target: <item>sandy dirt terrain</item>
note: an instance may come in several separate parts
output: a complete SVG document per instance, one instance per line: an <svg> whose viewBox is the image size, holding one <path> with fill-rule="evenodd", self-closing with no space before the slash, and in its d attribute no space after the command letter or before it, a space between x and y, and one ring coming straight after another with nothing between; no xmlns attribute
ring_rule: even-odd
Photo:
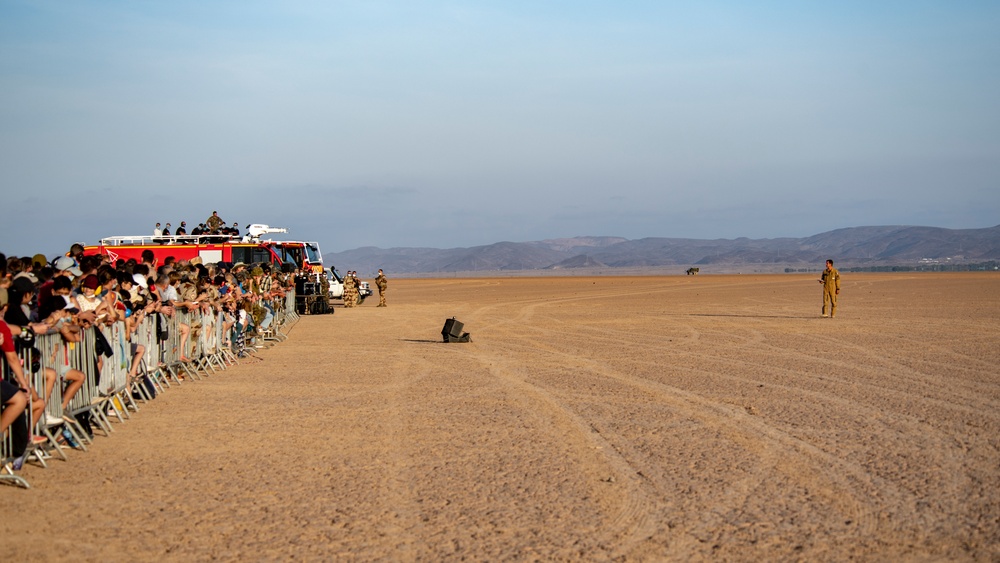
<svg viewBox="0 0 1000 563"><path fill-rule="evenodd" d="M262 359L168 391L85 453L23 471L33 488L0 487L0 543L8 560L293 560L404 561L473 560L776 561L1000 560L1000 276L993 274L845 274L837 319L820 319L821 289L814 275L447 279L390 280L387 308L376 308L377 298L331 315L302 317L286 343L261 352ZM440 344L441 325L452 315L463 321L473 343Z"/></svg>

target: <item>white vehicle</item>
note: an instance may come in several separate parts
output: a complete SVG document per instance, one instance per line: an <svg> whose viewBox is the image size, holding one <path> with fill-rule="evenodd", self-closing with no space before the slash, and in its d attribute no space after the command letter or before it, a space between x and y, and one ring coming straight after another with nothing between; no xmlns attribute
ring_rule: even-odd
<svg viewBox="0 0 1000 563"><path fill-rule="evenodd" d="M335 268L324 268L324 272L327 277L329 284L329 289L328 293L330 299L343 299L344 288L343 283L343 278ZM358 290L359 294L359 301L363 301L364 297L372 296L373 292L368 281L360 281Z"/></svg>
<svg viewBox="0 0 1000 563"><path fill-rule="evenodd" d="M373 291L370 287L369 282L365 281L359 281L359 288L358 288L360 299L373 295Z"/></svg>
<svg viewBox="0 0 1000 563"><path fill-rule="evenodd" d="M324 274L326 275L329 285L328 294L330 299L342 299L344 290L343 279L341 275L333 268L324 268Z"/></svg>

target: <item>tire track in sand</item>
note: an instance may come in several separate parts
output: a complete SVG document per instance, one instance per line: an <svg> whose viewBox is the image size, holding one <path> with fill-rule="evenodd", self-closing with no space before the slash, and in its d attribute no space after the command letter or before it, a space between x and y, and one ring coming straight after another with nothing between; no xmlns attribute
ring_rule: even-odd
<svg viewBox="0 0 1000 563"><path fill-rule="evenodd" d="M512 390L511 396L530 404L531 409L547 418L569 435L575 435L580 446L576 448L575 457L584 465L585 472L600 474L608 467L615 474L606 480L609 486L615 485L614 492L625 489L621 495L620 510L612 517L608 531L599 540L599 544L609 547L614 558L626 555L632 547L652 537L658 530L655 514L657 510L656 504L649 496L650 485L620 452L615 444L609 441L584 418L567 406L546 389L532 384L517 376L522 364L509 362L500 354L493 351L491 346L478 346L471 357ZM597 495L607 495L607 489L596 485L590 489ZM600 457L599 461L593 460L595 454Z"/></svg>
<svg viewBox="0 0 1000 563"><path fill-rule="evenodd" d="M617 372L587 359L546 348L549 354L561 356L560 363L571 365L591 375L602 376L654 396L669 406L682 417L699 421L705 426L716 430L732 442L773 462L778 469L811 490L819 492L863 534L872 534L879 524L866 500L888 493L897 498L905 495L896 485L870 474L861 466L841 459L802 439L784 432L749 414L741 407L715 402L683 389ZM733 491L743 491L732 496L733 505L740 505L769 475L767 462L744 479L733 483ZM641 467L632 461L628 441L606 428L599 428L601 434L632 473L642 471ZM552 405L581 420L585 420L555 394L533 385L536 393L546 393ZM531 344L536 353L540 345ZM586 428L596 427L585 421ZM802 471L803 464L810 470Z"/></svg>
<svg viewBox="0 0 1000 563"><path fill-rule="evenodd" d="M559 356L561 363L572 365L591 374L605 377L658 397L683 416L700 421L707 426L719 430L726 438L750 451L765 452L785 474L798 480L814 491L818 491L864 535L872 534L879 524L866 500L887 493L897 497L903 494L895 485L869 473L859 465L845 461L800 438L790 435L731 405L720 404L683 389L621 373L580 356L566 353L533 339L525 344L506 342L523 350L519 353L483 353L479 356L484 363L502 364L502 358L529 355ZM647 480L635 480L626 500L627 509L615 520L621 525L645 532L656 527L648 522L648 515L656 510L649 498ZM519 379L504 378L515 383L523 390L545 398L545 402L567 420L572 420L579 432L589 435L595 427L571 407L548 390ZM638 471L629 456L626 441L614 443L602 435L601 443L609 445L601 451L614 453L612 463L620 473L634 477ZM551 302L522 302L516 313L503 323L522 323L533 316L537 308ZM766 463L763 469L750 476L738 488L744 491L740 503L767 477ZM631 533L631 543L620 547L626 552L646 533ZM581 298L567 297L557 301L566 302ZM635 515L642 510L647 516L637 519ZM801 471L801 464L809 467L810 471ZM756 333L750 340L761 338ZM537 328L538 333L550 332ZM531 339L522 335L518 340Z"/></svg>

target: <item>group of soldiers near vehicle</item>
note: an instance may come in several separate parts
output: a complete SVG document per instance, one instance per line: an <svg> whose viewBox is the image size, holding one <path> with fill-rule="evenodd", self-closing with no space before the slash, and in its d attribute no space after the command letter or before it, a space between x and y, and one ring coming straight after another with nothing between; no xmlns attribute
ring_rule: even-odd
<svg viewBox="0 0 1000 563"><path fill-rule="evenodd" d="M343 302L345 308L351 308L356 307L359 303L359 296L358 287L360 282L356 275L356 271L350 271L349 269L344 277L343 282Z"/></svg>
<svg viewBox="0 0 1000 563"><path fill-rule="evenodd" d="M357 276L357 271L348 271L343 280L344 289L343 294L344 308L352 308L358 306L363 298L360 298L359 288L361 283ZM379 302L378 307L387 307L385 295L387 290L387 279L382 270L383 269L379 269L375 282L379 292Z"/></svg>

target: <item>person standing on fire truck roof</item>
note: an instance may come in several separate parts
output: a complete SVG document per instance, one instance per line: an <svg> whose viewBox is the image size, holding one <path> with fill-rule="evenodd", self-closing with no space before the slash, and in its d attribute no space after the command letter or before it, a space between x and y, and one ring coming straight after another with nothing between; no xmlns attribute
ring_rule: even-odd
<svg viewBox="0 0 1000 563"><path fill-rule="evenodd" d="M205 222L207 226L211 232L216 233L219 229L223 223L223 221L218 215L217 211L213 211L212 215Z"/></svg>

